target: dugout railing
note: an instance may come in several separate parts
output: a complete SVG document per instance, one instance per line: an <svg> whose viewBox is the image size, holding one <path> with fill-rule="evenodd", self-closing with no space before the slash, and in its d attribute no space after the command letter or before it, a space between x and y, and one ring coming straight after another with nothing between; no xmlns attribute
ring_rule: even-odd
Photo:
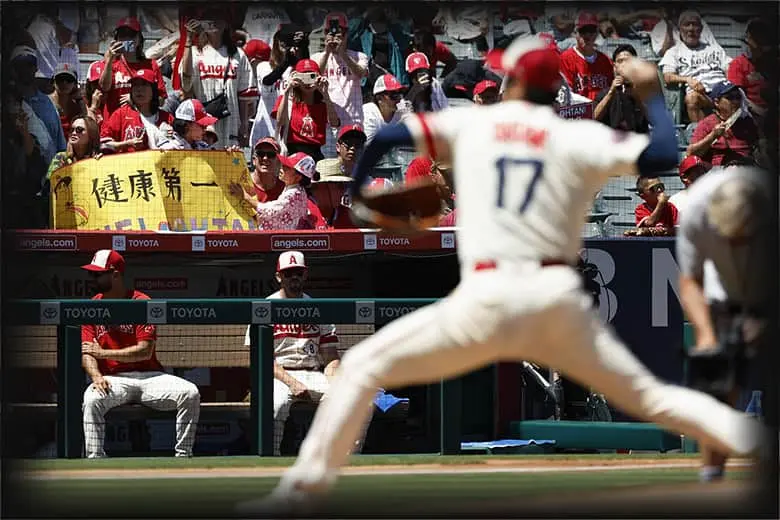
<svg viewBox="0 0 780 520"><path fill-rule="evenodd" d="M56 449L58 458L81 458L83 451L82 407L85 377L81 364L81 325L153 324L158 325L251 325L250 362L249 436L252 455L269 456L273 454L273 324L362 324L380 326L420 307L433 303L436 299L282 299L266 300L244 299L161 299L152 300L16 300L5 308L7 322L15 326L40 325L56 327L57 351ZM462 383L458 378L441 382L440 401L440 454L455 454L460 452Z"/></svg>

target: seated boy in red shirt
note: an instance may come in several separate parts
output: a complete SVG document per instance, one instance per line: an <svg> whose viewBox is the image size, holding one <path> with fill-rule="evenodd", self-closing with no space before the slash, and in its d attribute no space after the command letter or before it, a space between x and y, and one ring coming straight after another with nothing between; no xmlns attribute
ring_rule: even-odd
<svg viewBox="0 0 780 520"><path fill-rule="evenodd" d="M677 208L669 202L669 198L665 191L665 187L659 178L653 178L639 177L637 181L637 192L644 201L636 206L635 213L636 228L625 232L625 236L673 236L678 216Z"/></svg>

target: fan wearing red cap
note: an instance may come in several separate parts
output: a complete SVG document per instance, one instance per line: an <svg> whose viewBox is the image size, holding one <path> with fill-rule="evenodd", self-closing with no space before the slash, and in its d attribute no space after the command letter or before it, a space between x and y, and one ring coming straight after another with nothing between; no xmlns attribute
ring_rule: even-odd
<svg viewBox="0 0 780 520"><path fill-rule="evenodd" d="M695 155L689 155L681 161L678 169L680 178L685 188L672 195L668 201L675 206L680 214L684 213L688 202L688 198L690 193L689 189L697 180L708 172L713 166Z"/></svg>
<svg viewBox="0 0 780 520"><path fill-rule="evenodd" d="M169 411L177 410L175 456L180 457L191 457L200 409L200 395L197 387L189 381L166 373L157 358L155 350L156 326L149 324L125 325L100 325L81 326L82 350L82 365L92 384L85 390L83 401L83 420L86 454L87 458L102 458L106 456L104 449L105 415L112 408L131 402L141 402L155 409ZM90 263L82 266L90 275L93 284L98 292L92 300L111 299L150 300L149 296L139 291L127 288L124 283L125 259L115 250L100 250L95 253Z"/></svg>
<svg viewBox="0 0 780 520"><path fill-rule="evenodd" d="M288 153L304 152L316 160L324 159L321 148L326 142L326 128L340 126L340 120L329 94L328 81L320 73L319 65L313 59L301 59L296 64L284 93L278 97L270 116L277 121L277 125L283 128L282 135L286 135L285 145Z"/></svg>
<svg viewBox="0 0 780 520"><path fill-rule="evenodd" d="M497 103L499 100L499 87L497 83L491 80L482 80L474 86L473 93L473 100L476 105L489 105Z"/></svg>
<svg viewBox="0 0 780 520"><path fill-rule="evenodd" d="M577 18L576 25L576 46L568 48L561 54L560 63L560 69L574 93L581 95L594 100L600 91L609 87L614 78L613 66L608 56L595 49L595 43L598 33L599 20L595 14L587 12L581 12Z"/></svg>
<svg viewBox="0 0 780 520"><path fill-rule="evenodd" d="M316 163L312 157L299 151L289 156L279 156L282 167L279 177L286 186L277 200L255 203L256 214L255 219L260 230L289 230L300 229L307 225L308 205L308 196L305 188L318 178L316 171ZM239 184L233 183L230 187L231 194L245 198L245 191Z"/></svg>
<svg viewBox="0 0 780 520"><path fill-rule="evenodd" d="M426 55L421 52L415 52L407 56L405 63L406 70L411 80L411 86L406 96L410 102L414 112L423 112L440 111L449 106L448 100L439 81L433 75L430 63Z"/></svg>
<svg viewBox="0 0 780 520"><path fill-rule="evenodd" d="M101 148L112 153L134 152L150 149L158 149L167 140L166 131L172 127L174 119L173 115L159 108L159 97L156 83L151 69L138 69L131 81L130 101L115 111L107 121L101 126Z"/></svg>
<svg viewBox="0 0 780 520"><path fill-rule="evenodd" d="M405 112L399 109L402 105L405 88L393 74L385 74L376 78L373 88L373 100L363 105L363 125L367 140L366 143L370 142L379 130L385 126L398 123Z"/></svg>
<svg viewBox="0 0 780 520"><path fill-rule="evenodd" d="M214 125L219 119L207 113L202 103L197 99L187 99L177 106L172 125L173 132L160 144L159 148L165 150L202 150L209 149L209 145L204 140L205 129L210 125Z"/></svg>
<svg viewBox="0 0 780 520"><path fill-rule="evenodd" d="M151 71L151 78L157 86L157 95L162 98L168 97L162 74L156 61L147 59L143 51L144 40L139 21L133 17L127 17L119 20L114 31L114 38L105 54L99 80L99 86L104 95L103 118L107 121L116 110L130 102L131 81L139 70L147 69Z"/></svg>
<svg viewBox="0 0 780 520"><path fill-rule="evenodd" d="M329 96L333 102L341 125L346 126L361 122L363 118L363 99L361 85L362 79L368 75L369 59L367 55L347 48L347 39L348 27L347 18L344 13L334 12L327 15L324 22L325 42L324 51L315 54L311 57L318 65L323 75L327 79Z"/></svg>

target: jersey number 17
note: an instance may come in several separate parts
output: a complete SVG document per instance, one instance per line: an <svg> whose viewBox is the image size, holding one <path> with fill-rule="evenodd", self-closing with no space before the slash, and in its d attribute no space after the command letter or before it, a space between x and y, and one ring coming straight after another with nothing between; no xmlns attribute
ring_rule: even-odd
<svg viewBox="0 0 780 520"><path fill-rule="evenodd" d="M535 159L521 159L502 157L495 162L498 173L498 184L497 205L500 209L505 207L505 198L504 194L507 177L511 175L513 180L519 178L520 182L527 182L523 197L518 210L521 215L526 210L532 199L537 184L542 175L543 169L543 162Z"/></svg>

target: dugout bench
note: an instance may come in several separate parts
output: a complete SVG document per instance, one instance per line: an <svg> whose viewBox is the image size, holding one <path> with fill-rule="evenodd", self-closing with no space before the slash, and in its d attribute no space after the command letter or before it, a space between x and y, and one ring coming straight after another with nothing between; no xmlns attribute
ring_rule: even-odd
<svg viewBox="0 0 780 520"><path fill-rule="evenodd" d="M176 375L182 376L184 372L196 368L229 369L221 379L230 378L237 379L226 389L219 388L220 381L201 389L201 422L237 419L245 432L250 415L249 387L250 349L245 344L246 325L160 325L158 329L156 352L161 364ZM43 325L9 326L7 332L11 361L15 368L45 370L55 374L57 367L57 327ZM117 420L128 421L133 453L147 454L152 452L145 428L146 420L171 419L176 411L158 411L139 404L128 404L111 409L106 416L107 422ZM297 401L292 406L282 442L282 454L295 454L308 428L316 410L316 402ZM10 405L16 418L43 422L56 420L57 402L17 402ZM348 349L373 333L376 328L372 325L353 325L337 328L339 339L339 353L343 356ZM394 430L408 417L409 401L402 401L384 413L376 409L372 422Z"/></svg>

